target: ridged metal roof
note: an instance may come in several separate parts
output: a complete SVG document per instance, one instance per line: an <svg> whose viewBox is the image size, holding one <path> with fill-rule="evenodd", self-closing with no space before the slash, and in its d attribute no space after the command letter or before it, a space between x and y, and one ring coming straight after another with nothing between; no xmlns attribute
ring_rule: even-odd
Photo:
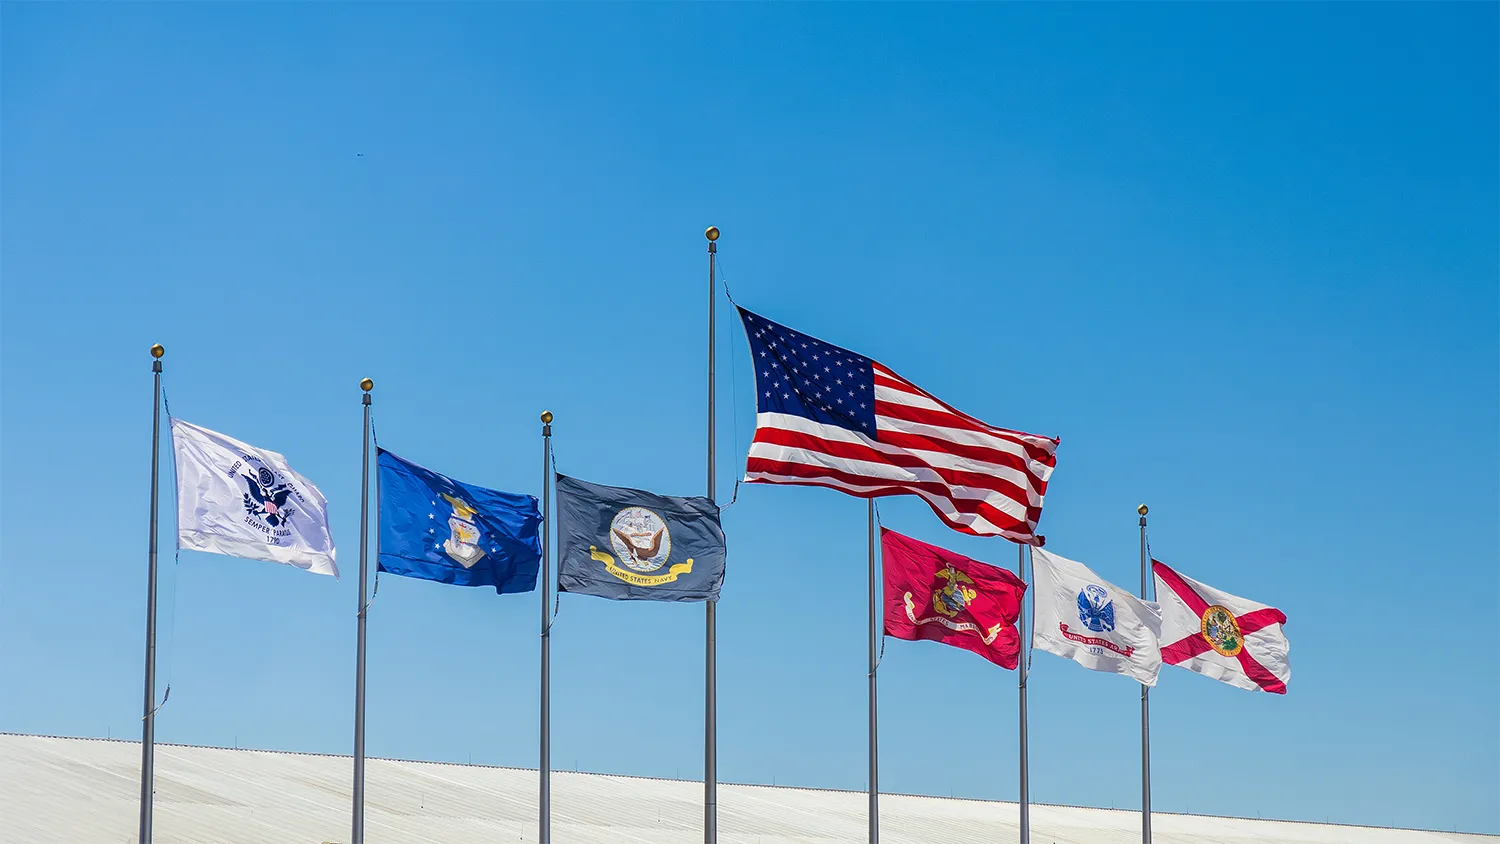
<svg viewBox="0 0 1500 844"><path fill-rule="evenodd" d="M155 841L159 844L309 844L348 841L352 765L350 757L169 745L158 745ZM0 735L0 841L9 844L129 844L137 839L139 743L91 739ZM537 777L534 770L372 759L367 766L367 841L372 844L536 842ZM702 783L556 771L553 776L553 840L559 844L697 844L702 841ZM857 844L866 840L866 796L861 792L720 784L720 840L726 844ZM1164 814L1153 815L1154 840L1162 844L1451 844L1497 844L1497 836ZM989 844L1017 840L1017 804L1011 803L882 794L881 834L887 844ZM1131 811L1034 805L1031 812L1035 844L1133 844L1139 840L1139 816Z"/></svg>

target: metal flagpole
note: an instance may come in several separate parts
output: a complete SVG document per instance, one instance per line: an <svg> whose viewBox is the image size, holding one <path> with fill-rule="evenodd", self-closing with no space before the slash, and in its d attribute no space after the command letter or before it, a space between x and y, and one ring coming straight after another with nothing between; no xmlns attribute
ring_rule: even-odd
<svg viewBox="0 0 1500 844"><path fill-rule="evenodd" d="M1019 664L1019 788L1020 844L1029 844L1029 753L1027 691L1029 640L1027 634L1025 604L1023 599L1020 609L1020 622L1021 644ZM1026 551L1027 546L1018 544L1018 562L1017 575L1024 581L1026 577L1025 571Z"/></svg>
<svg viewBox="0 0 1500 844"><path fill-rule="evenodd" d="M151 478L149 512L148 581L142 746L141 788L138 841L142 844L150 844L152 837L154 786L154 744L156 636L156 600L157 596L159 457L162 358L165 348L158 343L151 347L154 392Z"/></svg>
<svg viewBox="0 0 1500 844"><path fill-rule="evenodd" d="M876 520L874 498L867 499L867 520L869 604L869 673L868 677L869 721L868 799L869 831L869 844L878 844L879 838L878 788L878 739L876 670L878 665L877 644L878 635L877 622L877 594L875 532Z"/></svg>
<svg viewBox="0 0 1500 844"><path fill-rule="evenodd" d="M706 602L705 675L705 701L704 838L705 844L717 844L716 769L716 600ZM715 271L716 242L720 234L718 227L710 226L705 231L708 247L708 390L707 419L707 497L714 501L716 494L715 387L716 382L715 359L715 316L716 312Z"/></svg>
<svg viewBox="0 0 1500 844"><path fill-rule="evenodd" d="M550 443L553 414L548 410L541 414L543 445L543 482L541 538L542 552L541 575L538 586L541 597L540 739L539 774L539 844L550 844L550 624L548 595L551 581L550 570L550 546L549 542L551 511L550 499L551 481Z"/></svg>
<svg viewBox="0 0 1500 844"><path fill-rule="evenodd" d="M1141 691L1141 737L1142 759L1142 844L1150 844L1152 838L1151 833L1149 715L1149 687L1143 684ZM1141 568L1141 598L1146 601L1149 575L1149 564L1146 538L1147 516L1149 508L1143 502L1138 508L1139 515Z"/></svg>
<svg viewBox="0 0 1500 844"><path fill-rule="evenodd" d="M367 591L368 566L367 562L369 493L369 456L371 435L370 424L372 379L366 378L361 381L363 413L363 443L359 591L357 619L357 652L354 741L354 776L351 844L364 844L365 753L365 718Z"/></svg>

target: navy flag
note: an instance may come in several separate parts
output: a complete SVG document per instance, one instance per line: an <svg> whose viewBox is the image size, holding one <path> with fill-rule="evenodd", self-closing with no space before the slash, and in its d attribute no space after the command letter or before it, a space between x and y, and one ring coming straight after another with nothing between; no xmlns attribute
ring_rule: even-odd
<svg viewBox="0 0 1500 844"><path fill-rule="evenodd" d="M541 557L540 534L541 516L535 496L496 491L461 483L380 449L378 453L379 516L380 524L378 571L463 586L493 586L498 593L521 593L535 589Z"/></svg>
<svg viewBox="0 0 1500 844"><path fill-rule="evenodd" d="M633 489L592 484L558 474L556 478L559 526L559 590L621 600L698 601L717 600L724 575L726 547L718 506L708 498L663 496Z"/></svg>

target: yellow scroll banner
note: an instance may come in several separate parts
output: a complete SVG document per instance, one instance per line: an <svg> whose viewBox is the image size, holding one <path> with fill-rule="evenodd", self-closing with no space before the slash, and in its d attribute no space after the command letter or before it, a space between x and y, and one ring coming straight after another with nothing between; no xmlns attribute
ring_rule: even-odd
<svg viewBox="0 0 1500 844"><path fill-rule="evenodd" d="M608 572L619 579L633 585L649 587L657 586L677 580L680 575L690 573L694 562L692 558L687 559L685 563L672 565L666 575L643 575L620 568L612 556L597 550L596 546L590 546L590 555L592 559L604 563Z"/></svg>

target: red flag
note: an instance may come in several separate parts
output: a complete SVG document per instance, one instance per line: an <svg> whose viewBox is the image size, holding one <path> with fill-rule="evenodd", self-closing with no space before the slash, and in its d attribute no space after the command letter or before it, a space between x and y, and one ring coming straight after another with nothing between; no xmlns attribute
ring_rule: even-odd
<svg viewBox="0 0 1500 844"><path fill-rule="evenodd" d="M884 631L888 635L907 640L927 639L970 650L1007 669L1017 668L1021 642L1016 625L1026 584L1011 572L881 528L885 596Z"/></svg>

